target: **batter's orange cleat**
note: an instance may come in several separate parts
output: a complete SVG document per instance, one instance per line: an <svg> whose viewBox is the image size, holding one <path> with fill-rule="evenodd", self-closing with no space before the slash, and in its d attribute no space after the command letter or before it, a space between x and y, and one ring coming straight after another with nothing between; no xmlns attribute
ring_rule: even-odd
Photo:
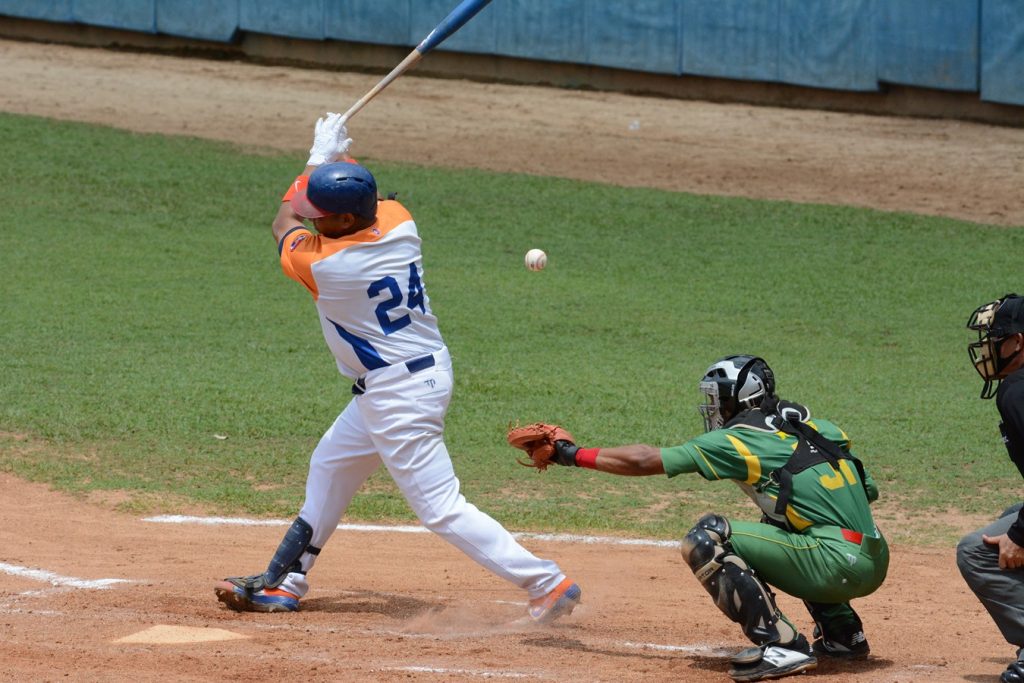
<svg viewBox="0 0 1024 683"><path fill-rule="evenodd" d="M530 601L528 608L528 615L535 623L542 624L550 623L563 616L571 614L581 600L581 588L567 577L553 590L543 597Z"/></svg>
<svg viewBox="0 0 1024 683"><path fill-rule="evenodd" d="M262 612L282 612L289 611L293 612L299 610L299 597L289 592L275 588L259 588L254 590L252 584L247 582L250 577L233 577L217 583L215 587L215 593L219 601L231 609L237 611Z"/></svg>

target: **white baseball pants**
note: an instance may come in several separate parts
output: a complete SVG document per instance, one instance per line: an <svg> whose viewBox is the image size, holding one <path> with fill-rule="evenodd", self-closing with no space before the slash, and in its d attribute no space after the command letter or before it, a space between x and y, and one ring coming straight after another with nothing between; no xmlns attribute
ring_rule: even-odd
<svg viewBox="0 0 1024 683"><path fill-rule="evenodd" d="M451 360L446 348L434 353L435 365L413 373L402 363L369 372L364 378L365 393L354 398L327 431L312 454L306 488L306 498L299 515L313 527L312 546L322 548L336 528L342 516L359 487L383 463L423 525L446 540L489 571L528 591L530 599L541 597L555 588L565 577L555 562L540 559L521 546L503 526L464 499L443 438L444 420L454 387ZM301 597L309 590L305 575L291 572L280 587ZM317 558L305 552L300 561L307 572Z"/></svg>

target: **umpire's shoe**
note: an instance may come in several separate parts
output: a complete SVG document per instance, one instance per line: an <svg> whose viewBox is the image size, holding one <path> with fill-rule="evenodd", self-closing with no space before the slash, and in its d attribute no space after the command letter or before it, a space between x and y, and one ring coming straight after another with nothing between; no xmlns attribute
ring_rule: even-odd
<svg viewBox="0 0 1024 683"><path fill-rule="evenodd" d="M268 588L263 584L261 575L246 577L230 577L218 583L214 588L217 599L231 609L237 611L262 612L293 612L299 610L299 597L289 592L275 588Z"/></svg>
<svg viewBox="0 0 1024 683"><path fill-rule="evenodd" d="M784 645L770 644L761 647L749 648L735 655L731 661L733 666L728 675L735 681L742 682L774 679L799 673L816 668L817 661L806 638L800 634L793 642Z"/></svg>
<svg viewBox="0 0 1024 683"><path fill-rule="evenodd" d="M1018 651L1018 659L1010 664L1006 670L1000 675L1000 683L1024 683L1024 647Z"/></svg>
<svg viewBox="0 0 1024 683"><path fill-rule="evenodd" d="M815 655L847 659L864 659L869 655L870 649L862 628L848 629L844 632L823 634L821 629L816 625L813 634L815 638L812 647Z"/></svg>

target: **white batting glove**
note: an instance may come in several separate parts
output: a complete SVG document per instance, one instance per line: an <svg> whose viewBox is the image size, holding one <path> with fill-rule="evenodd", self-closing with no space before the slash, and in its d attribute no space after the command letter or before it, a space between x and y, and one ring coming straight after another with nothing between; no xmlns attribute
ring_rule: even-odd
<svg viewBox="0 0 1024 683"><path fill-rule="evenodd" d="M348 136L342 114L328 113L326 117L319 118L315 126L314 139L307 166L319 166L336 160L341 157L346 155L353 141Z"/></svg>

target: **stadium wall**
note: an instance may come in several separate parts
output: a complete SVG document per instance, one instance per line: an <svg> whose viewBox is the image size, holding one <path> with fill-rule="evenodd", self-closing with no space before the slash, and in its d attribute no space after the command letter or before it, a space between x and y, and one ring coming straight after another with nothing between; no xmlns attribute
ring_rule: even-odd
<svg viewBox="0 0 1024 683"><path fill-rule="evenodd" d="M1015 0L496 0L417 68L422 74L652 93L670 96L887 113L977 119L1024 126L1024 1ZM456 0L311 0L297 5L284 0L0 0L0 36L119 47L208 53L254 60L388 71L452 9Z"/></svg>

